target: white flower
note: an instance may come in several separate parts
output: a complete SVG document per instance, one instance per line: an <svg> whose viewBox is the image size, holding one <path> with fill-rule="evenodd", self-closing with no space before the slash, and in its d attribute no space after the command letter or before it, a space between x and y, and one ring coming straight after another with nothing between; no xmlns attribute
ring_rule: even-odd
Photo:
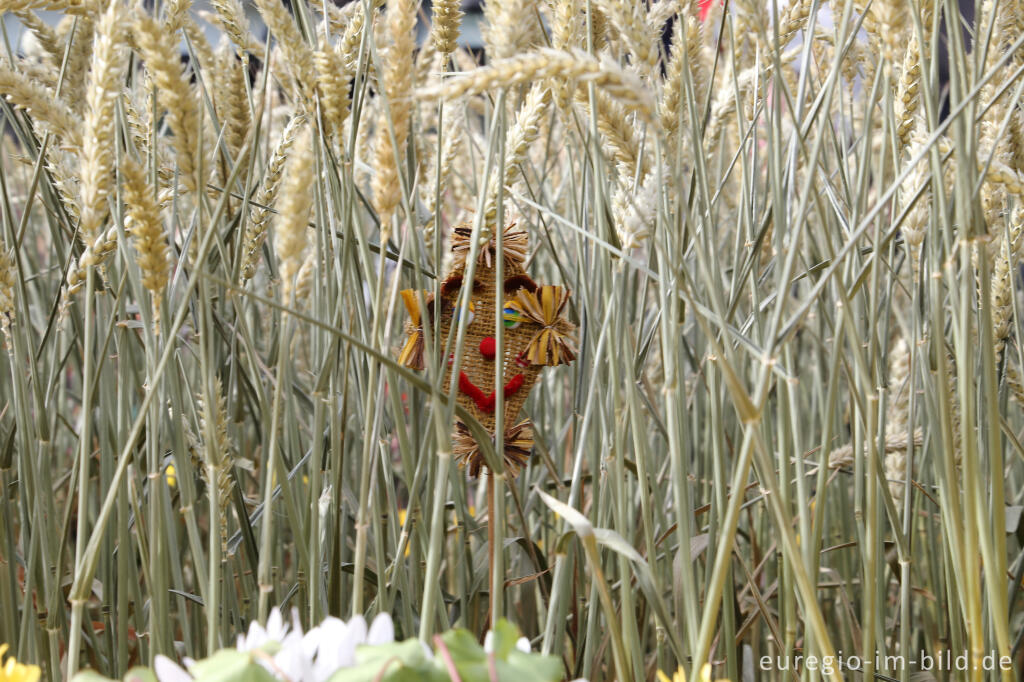
<svg viewBox="0 0 1024 682"><path fill-rule="evenodd" d="M355 652L357 647L364 644L376 645L394 642L394 627L390 615L382 613L375 618L368 630L365 619L361 616L355 616L346 623L338 618L327 617L316 630L315 641L317 652L310 680L314 682L323 682L338 670L355 664Z"/></svg>
<svg viewBox="0 0 1024 682"><path fill-rule="evenodd" d="M263 648L270 643L280 645L266 652L272 654L272 661L260 660L260 664L277 677L295 682L311 679L314 656L316 652L315 635L304 636L298 617L298 610L293 608L291 625L285 622L279 609L275 607L271 612L265 627L255 621L251 622L247 635L239 635L237 642L237 650L247 652Z"/></svg>
<svg viewBox="0 0 1024 682"><path fill-rule="evenodd" d="M271 612L265 628L255 620L250 623L247 635L239 635L237 641L237 651L251 651L261 647L269 642L283 643L289 633L290 625L284 622L279 608L275 607ZM301 638L301 628L298 634Z"/></svg>
<svg viewBox="0 0 1024 682"><path fill-rule="evenodd" d="M524 653L528 654L531 652L530 641L525 637L519 637L515 644L515 648ZM490 630L486 633L483 646L485 653L494 653L494 649L493 640L494 634L492 630Z"/></svg>
<svg viewBox="0 0 1024 682"><path fill-rule="evenodd" d="M392 620L389 614L385 613L378 613L370 627L365 643L369 645L373 645L386 644L394 642L394 628Z"/></svg>
<svg viewBox="0 0 1024 682"><path fill-rule="evenodd" d="M192 682L193 679L191 675L169 658L163 655L156 655L154 662L154 671L159 682Z"/></svg>

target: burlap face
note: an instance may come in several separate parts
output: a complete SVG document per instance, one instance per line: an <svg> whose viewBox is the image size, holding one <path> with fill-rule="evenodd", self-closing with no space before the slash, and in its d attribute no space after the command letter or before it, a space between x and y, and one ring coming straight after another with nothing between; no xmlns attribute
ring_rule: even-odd
<svg viewBox="0 0 1024 682"><path fill-rule="evenodd" d="M466 328L464 350L460 372L466 376L458 379L458 403L473 415L490 433L494 434L496 421L494 407L480 400L480 395L493 398L496 405L496 376L501 373L501 385L504 389L504 428L512 426L539 374L542 365L529 365L522 357L530 340L540 329L540 325L525 317L515 328L503 328L504 360L486 358L481 351L481 343L487 338L496 339L495 318L500 315L505 302L514 298L515 291L502 292L500 302L495 305L495 270L479 263L473 284L462 282L462 287L471 286L472 316ZM446 346L450 334L458 331L458 320L455 314L462 288L442 294L444 301L440 321L442 346ZM525 274L519 267L504 281L521 282L517 277ZM444 386L450 385L452 365L448 362ZM451 349L456 346L452 338Z"/></svg>
<svg viewBox="0 0 1024 682"><path fill-rule="evenodd" d="M533 431L529 422L515 422L544 365L567 363L573 359L572 326L562 315L562 308L556 303L568 301L568 293L556 287L538 287L522 267L528 246L525 232L508 227L504 230L506 248L501 287L497 288L495 246L493 240L481 250L472 282L465 280L466 258L471 230L466 224L453 228L454 266L442 284L440 301L428 306L428 319L439 314L440 348L450 347L452 355L446 359L444 386L451 385L455 339L449 337L458 330L460 315L467 315L463 356L456 383L456 399L494 438L498 395L503 395L504 460L513 477L525 462L532 447ZM410 316L409 337L400 357L405 366L421 369L423 349L419 308L410 292L402 292ZM464 424L457 421L453 435L453 452L475 477L484 463L477 444ZM496 357L496 342L499 332L503 340L503 358ZM460 304L463 292L469 290L468 303ZM544 295L523 300L525 292ZM496 319L503 320L500 333L496 326ZM503 313L506 307L511 310L507 318Z"/></svg>

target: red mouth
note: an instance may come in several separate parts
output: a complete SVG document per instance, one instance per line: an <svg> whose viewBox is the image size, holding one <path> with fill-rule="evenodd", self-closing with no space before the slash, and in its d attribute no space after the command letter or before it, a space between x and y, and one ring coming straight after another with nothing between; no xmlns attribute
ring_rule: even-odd
<svg viewBox="0 0 1024 682"><path fill-rule="evenodd" d="M495 409L496 396L494 391L487 395L471 381L464 371L459 374L459 390L471 398L479 409L489 414L493 413ZM503 394L506 399L515 393L524 385L525 377L521 374L516 374L504 385Z"/></svg>

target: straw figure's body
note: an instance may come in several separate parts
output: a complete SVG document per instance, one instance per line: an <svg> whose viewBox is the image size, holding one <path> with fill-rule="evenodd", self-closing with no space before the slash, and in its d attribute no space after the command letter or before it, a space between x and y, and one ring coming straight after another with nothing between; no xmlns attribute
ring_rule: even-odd
<svg viewBox="0 0 1024 682"><path fill-rule="evenodd" d="M440 349L448 347L449 334L458 330L460 313L468 311L463 358L457 382L457 401L494 437L496 423L496 374L500 371L503 390L504 462L514 476L525 463L533 446L532 424L528 421L515 422L530 391L544 366L570 363L575 358L574 327L564 316L570 293L559 286L539 286L526 273L523 267L528 244L526 233L510 226L503 232L503 253L504 302L499 310L495 304L497 266L494 240L481 248L472 283L465 280L471 229L464 224L453 229L453 264L441 287L441 306L436 306L431 295L423 294L428 314L422 316L414 291L406 290L401 293L410 317L407 329L409 336L400 356L403 365L422 370L424 347L422 325L429 324L438 308L440 316ZM466 425L457 419L453 436L453 455L477 477L484 463L479 446ZM503 360L496 358L495 319L500 313L503 323ZM459 309L461 292L464 286L472 287L468 307ZM451 385L452 360L450 356L446 365L445 386Z"/></svg>

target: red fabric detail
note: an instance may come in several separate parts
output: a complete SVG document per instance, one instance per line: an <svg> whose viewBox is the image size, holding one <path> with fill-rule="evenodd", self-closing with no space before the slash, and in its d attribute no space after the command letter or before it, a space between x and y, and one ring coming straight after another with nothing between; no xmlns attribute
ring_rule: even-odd
<svg viewBox="0 0 1024 682"><path fill-rule="evenodd" d="M492 337L488 336L483 338L480 343L479 348L480 353L486 360L494 360L496 353L496 340Z"/></svg>
<svg viewBox="0 0 1024 682"><path fill-rule="evenodd" d="M460 372L459 379L459 390L471 398L479 409L489 414L494 412L496 399L494 391L487 395L469 379L465 372ZM514 394L521 389L525 381L524 375L520 374L516 374L505 384L503 393L506 398Z"/></svg>

